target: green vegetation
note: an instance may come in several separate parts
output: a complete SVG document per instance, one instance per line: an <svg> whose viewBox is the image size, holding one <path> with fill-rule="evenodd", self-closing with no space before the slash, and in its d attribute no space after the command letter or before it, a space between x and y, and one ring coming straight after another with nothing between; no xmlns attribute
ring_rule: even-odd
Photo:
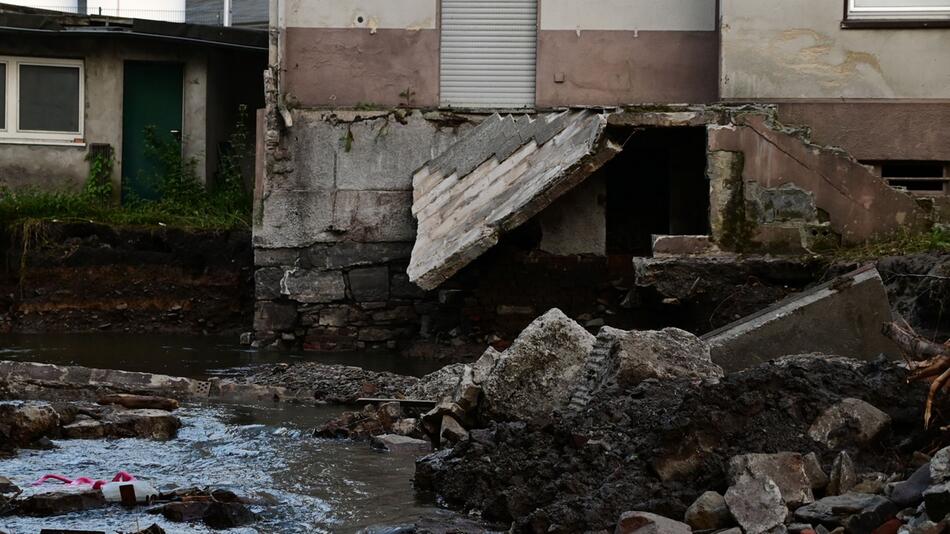
<svg viewBox="0 0 950 534"><path fill-rule="evenodd" d="M114 158L111 153L89 155L89 177L80 192L52 192L33 189L14 191L0 187L0 223L8 225L39 220L80 220L119 225L160 225L197 228L246 228L250 224L251 196L244 184L243 169L252 150L250 135L246 124L247 116L246 108L242 106L237 123L229 139L229 150L220 157L218 171L209 189L199 181L196 171L197 159L182 157L180 144L177 140L159 138L151 127L145 131L147 151L155 163L157 171L154 175L144 177L158 194L156 200L138 198L130 190L123 191L122 205L117 204L113 189L112 173Z"/></svg>
<svg viewBox="0 0 950 534"><path fill-rule="evenodd" d="M950 252L950 230L944 227L936 227L927 233L912 233L908 232L902 233L889 240L869 243L860 246L839 249L833 253L838 258L846 260L859 260L884 256L905 255L926 252Z"/></svg>

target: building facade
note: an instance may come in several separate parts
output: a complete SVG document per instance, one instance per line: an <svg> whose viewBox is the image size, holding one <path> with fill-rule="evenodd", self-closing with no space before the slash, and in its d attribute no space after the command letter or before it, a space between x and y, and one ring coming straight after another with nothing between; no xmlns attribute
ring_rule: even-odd
<svg viewBox="0 0 950 534"><path fill-rule="evenodd" d="M669 321L636 303L634 258L683 254L800 253L854 245L904 232L926 231L946 220L948 97L950 2L943 0L760 1L756 0L345 0L282 0L274 4L267 109L259 121L263 165L257 180L255 228L258 304L255 328L260 344L295 344L319 351L412 345L436 352L447 346L502 344L538 313L556 305L586 325L645 326Z"/></svg>

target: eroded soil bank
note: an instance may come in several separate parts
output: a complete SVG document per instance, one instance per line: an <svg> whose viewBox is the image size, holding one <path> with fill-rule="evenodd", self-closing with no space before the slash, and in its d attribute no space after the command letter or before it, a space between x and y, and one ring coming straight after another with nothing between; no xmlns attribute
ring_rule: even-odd
<svg viewBox="0 0 950 534"><path fill-rule="evenodd" d="M0 235L5 260L0 278L0 331L10 333L147 332L210 333L236 335L250 326L253 310L252 253L249 230L188 230L164 227L124 228L85 222L29 222L4 230Z"/></svg>

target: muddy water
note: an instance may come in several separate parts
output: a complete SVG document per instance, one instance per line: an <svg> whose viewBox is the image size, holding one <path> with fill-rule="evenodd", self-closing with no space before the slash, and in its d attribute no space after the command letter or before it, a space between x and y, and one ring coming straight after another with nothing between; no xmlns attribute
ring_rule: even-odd
<svg viewBox="0 0 950 534"><path fill-rule="evenodd" d="M374 452L365 444L311 438L312 429L340 412L336 407L305 407L282 404L252 406L229 404L187 404L179 413L184 425L176 439L166 442L133 439L113 440L57 440L58 449L49 451L23 451L15 458L0 460L0 473L32 493L29 483L46 473L107 478L124 469L162 489L208 485L224 487L271 504L254 507L263 518L249 529L232 529L237 532L378 532L391 525L409 524L421 518L430 523L458 522L460 518L430 502L418 501L411 487L414 458ZM246 366L293 356L261 355L218 344L218 353L202 345L203 340L165 340L161 348L144 349L137 341L100 338L98 343L77 337L66 336L70 344L33 341L5 344L1 358L101 366L116 361L112 367L195 376L228 373L229 366ZM53 518L0 518L0 532L33 534L42 528L134 531L157 521L167 532L196 532L193 526L170 523L140 510L129 512L116 507ZM381 371L394 364L370 355ZM117 360L104 360L103 351L114 355ZM134 358L133 354L148 354L149 358Z"/></svg>

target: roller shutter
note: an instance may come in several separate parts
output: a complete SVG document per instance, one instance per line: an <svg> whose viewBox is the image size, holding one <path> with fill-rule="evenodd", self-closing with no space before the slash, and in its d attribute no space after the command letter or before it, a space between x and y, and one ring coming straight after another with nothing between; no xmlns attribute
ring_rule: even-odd
<svg viewBox="0 0 950 534"><path fill-rule="evenodd" d="M459 108L534 108L535 99L538 0L441 0L441 64L440 87L442 105Z"/></svg>

